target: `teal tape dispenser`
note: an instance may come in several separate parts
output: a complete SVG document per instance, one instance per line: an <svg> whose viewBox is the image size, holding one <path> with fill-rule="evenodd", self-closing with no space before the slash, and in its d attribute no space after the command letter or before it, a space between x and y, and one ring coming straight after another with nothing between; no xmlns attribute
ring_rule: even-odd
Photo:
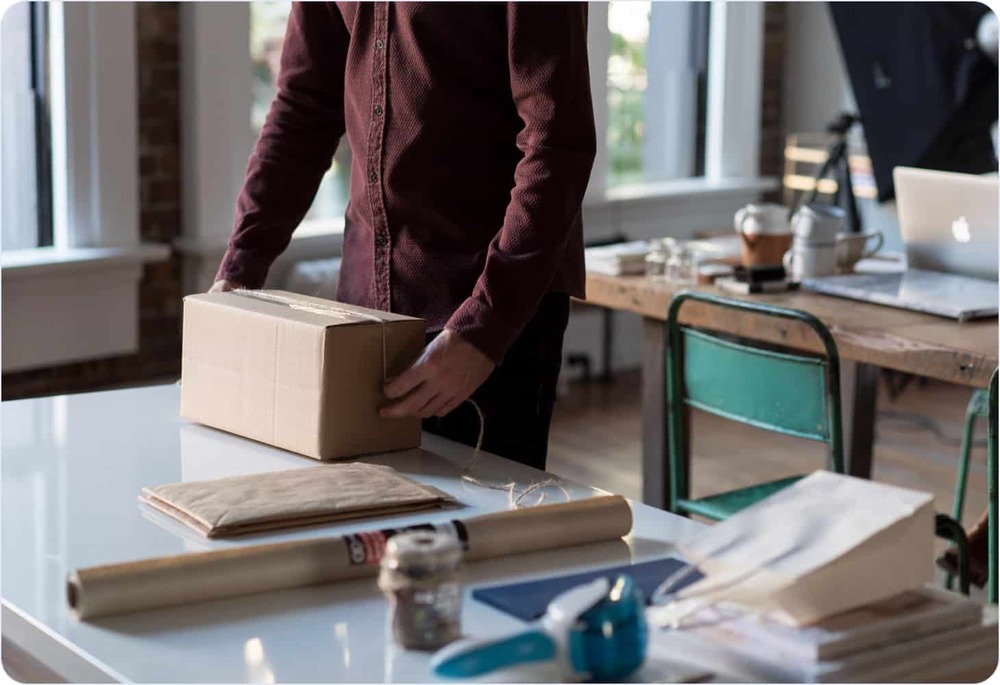
<svg viewBox="0 0 1000 685"><path fill-rule="evenodd" d="M450 678L471 678L516 665L536 662L557 661L575 678L599 681L619 681L640 667L645 659L647 640L647 627L641 593L629 576L619 575L612 584L607 578L601 578L562 593L548 605L545 616L524 631L497 638L484 640L470 639L452 643L435 654L431 662L434 675Z"/></svg>

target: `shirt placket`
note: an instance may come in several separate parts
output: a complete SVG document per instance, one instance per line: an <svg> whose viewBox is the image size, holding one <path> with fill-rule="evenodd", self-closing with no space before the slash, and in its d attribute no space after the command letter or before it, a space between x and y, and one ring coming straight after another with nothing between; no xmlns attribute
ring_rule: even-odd
<svg viewBox="0 0 1000 685"><path fill-rule="evenodd" d="M390 286L390 270L391 240L385 203L383 153L387 99L386 95L387 81L388 23L389 2L376 2L374 8L374 42L372 48L372 94L369 115L370 120L368 133L366 166L368 185L367 194L373 223L375 304L378 309L389 311L391 305Z"/></svg>

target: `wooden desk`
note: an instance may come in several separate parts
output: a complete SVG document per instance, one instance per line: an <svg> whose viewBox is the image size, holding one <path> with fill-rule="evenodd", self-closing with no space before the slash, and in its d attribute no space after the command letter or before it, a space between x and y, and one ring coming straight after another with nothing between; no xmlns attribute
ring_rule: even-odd
<svg viewBox="0 0 1000 685"><path fill-rule="evenodd" d="M998 364L998 323L996 318L960 323L935 316L804 292L748 296L734 295L713 287L698 287L708 292L802 310L816 315L831 329L842 359L854 362L853 376L845 379L845 458L849 473L868 478L871 472L878 368L886 368L972 387L985 388ZM644 319L642 363L643 501L664 508L669 486L665 455L666 427L664 408L664 356L667 343L663 324L671 297L684 288L667 282L634 276L617 277L587 273L587 304L642 314ZM691 302L682 309L681 321L714 330L813 351L822 351L818 341L810 330L798 323L721 310Z"/></svg>

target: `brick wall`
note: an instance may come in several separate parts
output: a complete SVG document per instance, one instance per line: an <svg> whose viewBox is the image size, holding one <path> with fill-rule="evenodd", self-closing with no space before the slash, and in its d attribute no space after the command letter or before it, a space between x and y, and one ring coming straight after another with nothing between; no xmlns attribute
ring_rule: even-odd
<svg viewBox="0 0 1000 685"><path fill-rule="evenodd" d="M180 232L180 181L178 7L176 3L136 3L138 78L138 116L140 191L140 232L142 241L170 243ZM180 260L176 256L171 261L146 265L139 292L139 349L138 354L2 375L3 400L89 390L178 378L180 370Z"/></svg>
<svg viewBox="0 0 1000 685"><path fill-rule="evenodd" d="M760 175L782 178L784 163L783 154L786 133L783 118L783 99L784 65L786 38L787 4L783 2L767 2L765 6L764 20L765 24L763 58L760 154ZM767 199L778 201L780 197L780 190Z"/></svg>

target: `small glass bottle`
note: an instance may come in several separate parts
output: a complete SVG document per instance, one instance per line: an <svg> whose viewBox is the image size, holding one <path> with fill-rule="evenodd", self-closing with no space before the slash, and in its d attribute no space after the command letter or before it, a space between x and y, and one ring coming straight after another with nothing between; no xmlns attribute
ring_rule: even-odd
<svg viewBox="0 0 1000 685"><path fill-rule="evenodd" d="M406 649L434 650L457 639L461 633L462 590L459 577L462 564L462 549L456 537L443 531L428 530L399 533L388 540L382 561L378 584L390 601L391 623L396 641Z"/></svg>
<svg viewBox="0 0 1000 685"><path fill-rule="evenodd" d="M667 261L673 245L675 241L671 238L665 238L661 240L652 240L648 242L649 250L645 258L645 274L650 277L659 278L665 278Z"/></svg>
<svg viewBox="0 0 1000 685"><path fill-rule="evenodd" d="M676 241L666 263L665 276L668 281L686 284L693 284L697 282L697 265L693 250L684 242Z"/></svg>

